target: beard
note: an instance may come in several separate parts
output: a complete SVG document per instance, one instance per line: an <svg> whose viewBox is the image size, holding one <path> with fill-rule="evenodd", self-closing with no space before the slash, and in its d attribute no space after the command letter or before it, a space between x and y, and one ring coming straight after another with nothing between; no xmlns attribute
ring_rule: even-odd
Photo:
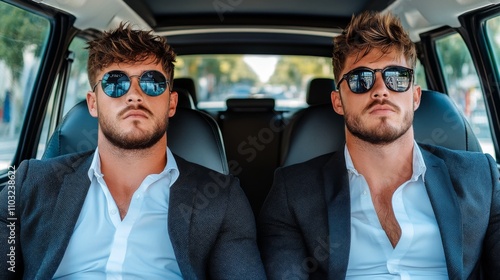
<svg viewBox="0 0 500 280"><path fill-rule="evenodd" d="M404 114L402 122L399 126L393 126L387 122L388 117L381 117L381 121L379 126L375 128L369 128L363 125L361 118L361 115L353 115L347 112L344 115L346 127L349 132L356 137L366 142L377 145L383 145L392 143L406 133L411 127L413 120L413 111L409 111ZM363 112L367 111L372 107L379 104L381 105L388 104L392 106L397 112L402 111L396 105L388 101L375 101L367 107Z"/></svg>
<svg viewBox="0 0 500 280"><path fill-rule="evenodd" d="M113 145L118 148L126 150L140 150L149 148L156 144L165 135L168 125L168 111L165 116L158 121L156 121L152 129L145 132L137 129L137 130L131 133L127 133L120 130L120 128L116 126L117 121L114 121L107 117L103 114L99 114L98 122L104 137ZM141 105L136 106L131 106L126 108L117 115L121 116L131 109L142 110L150 116L154 116L151 111ZM140 122L134 120L133 124L136 125Z"/></svg>

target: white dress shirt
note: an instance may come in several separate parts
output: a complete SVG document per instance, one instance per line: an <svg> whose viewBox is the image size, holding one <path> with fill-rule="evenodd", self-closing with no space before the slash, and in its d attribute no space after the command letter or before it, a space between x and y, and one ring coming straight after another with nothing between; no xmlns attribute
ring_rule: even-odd
<svg viewBox="0 0 500 280"><path fill-rule="evenodd" d="M413 157L413 173L410 179L397 188L392 197L392 204L395 216L401 228L401 237L395 248L393 248L377 216L371 197L369 187L363 175L359 174L355 168L346 145L344 151L349 178L351 209L351 244L346 279L361 279L365 280L382 279L405 279L432 280L448 279L446 263L442 242L436 219L424 184L426 167L419 146L414 142Z"/></svg>
<svg viewBox="0 0 500 280"><path fill-rule="evenodd" d="M163 171L159 174L152 174L146 177L133 195L126 216L121 220L118 208L108 189L101 170L99 153L97 148L88 173L91 184L68 246L61 262L55 274L53 279L183 279L175 257L168 231L168 210L170 187L179 177L179 171L171 151L167 149L167 163ZM123 172L135 172L132 170L124 170Z"/></svg>

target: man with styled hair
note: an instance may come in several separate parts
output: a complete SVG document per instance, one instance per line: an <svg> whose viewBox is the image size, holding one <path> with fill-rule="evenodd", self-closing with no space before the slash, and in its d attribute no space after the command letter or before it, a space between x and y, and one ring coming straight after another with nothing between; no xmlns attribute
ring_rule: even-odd
<svg viewBox="0 0 500 280"><path fill-rule="evenodd" d="M0 242L0 279L256 279L264 279L265 275L256 240L255 220L249 204L236 178L229 175L217 174L217 178L225 183L203 208L186 214L186 209L196 209L197 197L206 185L213 184L214 171L187 161L172 153L167 145L167 128L169 118L175 115L178 95L171 90L174 71L175 53L163 37L153 35L151 31L133 30L129 24L121 24L118 28L105 32L98 38L89 42L88 75L91 87L86 98L90 114L98 119L98 144L95 151L67 155L43 161L33 159L21 162L16 174L16 225L15 230L16 272L7 270L9 246L6 242ZM8 209L8 191L5 187L0 194L0 240L7 240L10 235Z"/></svg>
<svg viewBox="0 0 500 280"><path fill-rule="evenodd" d="M354 17L342 34L334 39L333 61L334 75L338 81L337 90L331 93L332 106L337 113L344 116L346 144L342 150L277 170L273 186L261 211L258 225L259 241L265 268L269 279L480 279L494 279L500 275L500 189L498 166L490 155L463 151L453 151L442 147L419 144L414 140L413 123L414 112L420 105L421 87L413 83L416 60L415 46L403 28L399 19L388 13L365 12Z"/></svg>

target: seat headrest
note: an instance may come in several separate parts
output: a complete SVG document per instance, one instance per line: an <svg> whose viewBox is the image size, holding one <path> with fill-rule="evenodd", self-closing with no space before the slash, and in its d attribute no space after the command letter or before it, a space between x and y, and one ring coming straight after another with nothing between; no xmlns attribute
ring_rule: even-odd
<svg viewBox="0 0 500 280"><path fill-rule="evenodd" d="M177 108L183 108L196 109L196 107L192 98L192 97L187 90L180 88L175 88L172 90L178 93L178 99Z"/></svg>
<svg viewBox="0 0 500 280"><path fill-rule="evenodd" d="M286 166L305 161L309 159L341 149L345 143L344 120L343 116L336 113L333 109L331 104L312 105L299 112L299 115L291 121L286 129L287 139L283 138L283 154L281 160L281 165Z"/></svg>
<svg viewBox="0 0 500 280"><path fill-rule="evenodd" d="M415 112L413 125L415 134L415 138L417 142L422 143L443 146L450 149L473 151L482 151L480 144L470 125L465 117L448 95L438 92L430 90L422 90L421 102L419 107Z"/></svg>
<svg viewBox="0 0 500 280"><path fill-rule="evenodd" d="M255 112L270 111L274 110L275 104L275 100L271 98L230 98L226 100L227 109L228 111L249 112Z"/></svg>
<svg viewBox="0 0 500 280"><path fill-rule="evenodd" d="M187 108L177 108L176 113L173 117L169 119L168 134L168 146L173 153L187 160L224 174L229 174L229 169L226 158L221 132L215 120L209 115L203 112ZM84 100L75 105L66 115L49 140L45 151L42 158L51 158L62 155L77 152L82 152L92 150L97 147L98 129L98 123L97 118L92 117L89 113L86 101Z"/></svg>
<svg viewBox="0 0 500 280"><path fill-rule="evenodd" d="M419 107L415 112L413 125L414 131L414 137L417 143L431 144L445 147L451 149L481 152L482 150L479 142L462 112L455 105L448 95L430 90L422 90L421 102ZM331 105L325 105L309 106L288 124L287 131L289 138L285 139L283 156L281 162L285 166L305 161L324 154L336 151L343 148L345 142L344 121L343 117L334 112Z"/></svg>
<svg viewBox="0 0 500 280"><path fill-rule="evenodd" d="M334 79L328 78L315 78L310 81L307 92L306 101L308 105L331 104L331 93L335 88L335 83Z"/></svg>
<svg viewBox="0 0 500 280"><path fill-rule="evenodd" d="M195 83L193 79L188 77L184 77L186 78L174 78L173 85L174 88L179 89L183 89L187 91L191 96L195 105L196 105L198 101L197 99L197 95Z"/></svg>

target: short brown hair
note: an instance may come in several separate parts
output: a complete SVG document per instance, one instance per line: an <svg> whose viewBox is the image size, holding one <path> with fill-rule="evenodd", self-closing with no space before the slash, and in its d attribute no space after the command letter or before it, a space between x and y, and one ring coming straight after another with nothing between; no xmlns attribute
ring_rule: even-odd
<svg viewBox="0 0 500 280"><path fill-rule="evenodd" d="M121 23L116 29L105 32L98 38L88 42L89 55L87 69L89 80L91 87L97 83L97 72L115 63L130 63L141 62L153 58L155 63L160 63L166 73L169 77L171 86L174 73L174 64L176 55L172 48L167 43L164 37L153 35L151 31L137 30L133 30L130 24L126 23Z"/></svg>
<svg viewBox="0 0 500 280"><path fill-rule="evenodd" d="M416 61L416 49L408 34L404 29L399 18L390 13L381 13L370 11L366 11L356 16L353 16L351 21L341 34L334 38L333 56L332 61L335 78L341 80L340 74L345 66L346 58L354 54L358 55L358 60L366 55L373 49L378 49L385 53L394 50L399 53L403 54L411 68L415 67Z"/></svg>

